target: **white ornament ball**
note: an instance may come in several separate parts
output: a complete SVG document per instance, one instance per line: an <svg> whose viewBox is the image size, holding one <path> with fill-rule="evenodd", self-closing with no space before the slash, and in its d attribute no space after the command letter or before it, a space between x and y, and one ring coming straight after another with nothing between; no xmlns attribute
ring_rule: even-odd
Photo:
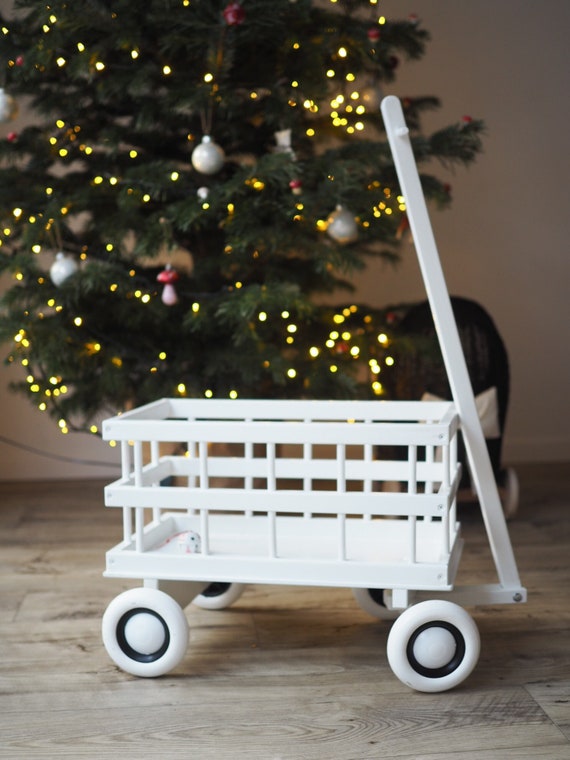
<svg viewBox="0 0 570 760"><path fill-rule="evenodd" d="M16 117L18 110L17 102L12 96L6 93L4 89L0 87L0 122L7 122L14 119Z"/></svg>
<svg viewBox="0 0 570 760"><path fill-rule="evenodd" d="M206 201L209 196L209 188L205 186L201 186L203 187L198 188L197 193L198 198L203 201Z"/></svg>
<svg viewBox="0 0 570 760"><path fill-rule="evenodd" d="M192 164L197 171L208 175L217 173L222 167L225 161L225 154L222 148L218 144L214 142L210 136L206 135L202 139L201 143L193 150L191 157Z"/></svg>
<svg viewBox="0 0 570 760"><path fill-rule="evenodd" d="M66 280L78 270L78 265L75 259L62 252L58 252L56 255L55 260L50 269L50 277L53 283L58 287L62 285Z"/></svg>
<svg viewBox="0 0 570 760"><path fill-rule="evenodd" d="M353 214L342 206L338 205L328 218L327 233L332 239L341 244L348 244L356 241L358 237L358 226Z"/></svg>

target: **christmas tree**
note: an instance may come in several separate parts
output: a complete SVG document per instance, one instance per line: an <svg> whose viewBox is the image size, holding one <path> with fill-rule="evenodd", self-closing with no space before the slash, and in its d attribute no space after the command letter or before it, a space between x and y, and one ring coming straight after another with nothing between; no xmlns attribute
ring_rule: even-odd
<svg viewBox="0 0 570 760"><path fill-rule="evenodd" d="M400 60L421 58L429 35L416 17L393 20L379 14L377 0L241 0L149 0L135 11L130 0L87 0L81 3L16 0L16 13L0 18L0 61L4 74L0 96L0 216L0 271L11 278L1 301L0 339L9 345L6 360L25 372L13 385L58 421L62 431L96 429L99 416L164 396L251 397L368 397L384 393L381 373L391 362L385 310L350 302L351 276L374 256L396 261L406 217L379 111L383 90L395 79ZM464 118L427 136L421 130L422 113L439 105L433 96L408 96L402 99L427 197L441 207L449 203L449 187L427 165L435 158L444 164L472 162L480 149L482 122ZM20 102L30 103L34 116L20 132L10 131L10 120ZM338 291L338 307L319 305L319 295Z"/></svg>

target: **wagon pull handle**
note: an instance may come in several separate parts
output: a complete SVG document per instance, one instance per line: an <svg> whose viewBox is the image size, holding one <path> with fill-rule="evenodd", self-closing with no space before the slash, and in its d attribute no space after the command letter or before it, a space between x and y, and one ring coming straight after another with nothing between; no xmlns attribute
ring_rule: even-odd
<svg viewBox="0 0 570 760"><path fill-rule="evenodd" d="M478 414L466 363L428 212L412 147L409 129L406 124L400 100L394 96L388 96L381 102L381 110L410 225L418 259L455 405L459 414L467 454L499 580L504 587L519 591L520 581L491 463Z"/></svg>

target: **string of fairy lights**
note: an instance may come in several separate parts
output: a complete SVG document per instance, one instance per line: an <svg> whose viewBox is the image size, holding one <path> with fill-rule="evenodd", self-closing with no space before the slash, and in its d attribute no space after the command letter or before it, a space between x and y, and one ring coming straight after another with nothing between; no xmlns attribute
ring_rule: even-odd
<svg viewBox="0 0 570 760"><path fill-rule="evenodd" d="M366 131L365 116L369 110L377 111L381 94L374 83L367 82L358 87L356 74L350 70L351 51L345 42L336 49L326 70L333 92L328 103L323 105L302 96L303 86L297 78L290 81L291 95L288 102L291 108L303 107L310 114L317 114L325 107L333 127L353 136ZM331 374L339 371L338 355L356 360L362 357L359 336L344 324L358 313L358 307L352 304L334 314L331 329L322 344L309 345L308 358L315 360L328 352L331 358L329 368ZM23 326L14 337L14 349L8 361L18 361L28 373L26 378L30 393L38 399L37 407L41 412L69 392L68 382L58 374L43 378L36 377L30 368L31 339ZM11 220L0 228L0 247L11 242L17 225L38 226L37 240L29 247L36 257L62 248L55 215L46 219L44 213L26 214L21 207L13 207ZM58 117L46 139L54 155L67 163L78 157L86 161L103 149L82 138L82 125L68 123ZM125 180L117 174L106 175L97 171L91 178L91 187L124 192L143 205L153 201L152 192L135 186L125 187ZM391 189L374 182L367 188L383 196L369 209L373 218L406 213L405 199ZM299 340L303 330L286 309L275 315L261 309L255 317L259 323L281 319L284 346L289 347ZM121 293L118 282L110 282L109 291L145 306L160 295L155 288L134 287ZM89 57L90 69L94 76L108 71L110 64L79 40L76 46L77 55ZM378 358L368 360L371 391L379 397L385 392L379 376L383 368ZM387 351L391 340L384 331L376 335L377 348L381 349L382 362L391 367L395 360ZM35 315L40 319L63 310L51 288L44 308ZM304 203L293 190L292 222L304 221ZM375 13L369 37L372 46L380 37L374 30L386 24L386 17ZM98 355L104 348L100 339L89 338L85 344L86 355ZM47 37L59 21L48 5L46 21L41 29ZM253 191L263 193L265 185L264 179L253 174L244 183ZM217 92L217 71L209 70L202 74L203 82ZM158 372L160 363L168 360L167 352L159 351L148 372ZM125 54L135 66L141 55L140 47L132 46ZM60 71L70 64L71 56L62 54L53 61ZM173 381L173 393L180 396L187 395L186 383ZM208 195L199 195L201 210L207 215L211 206ZM45 189L46 200L53 210L55 189L49 184ZM181 170L170 169L165 179L175 183L181 179ZM318 219L314 221L317 231L327 232L330 219ZM127 146L126 153L133 162L139 160L139 148ZM319 138L317 124L309 122L306 137ZM161 71L163 78L172 77L174 66L165 62ZM73 325L79 330L85 327L82 314L72 316ZM59 422L60 433L67 434L73 427L62 417ZM71 213L70 205L64 202L57 209L62 218ZM89 261L89 251L85 246L77 255L80 263ZM284 370L290 380L297 378L298 369L292 365ZM199 298L190 305L192 313L199 315L201 304ZM366 228L371 224L370 219L355 217L356 224ZM236 213L236 204L227 203L226 211L229 219ZM12 275L17 282L25 281L25 273L17 270ZM115 249L117 242L109 241L103 245L109 254ZM109 360L119 369L123 363L118 354ZM47 278L42 273L36 278L39 286L46 284ZM228 391L229 398L239 397L239 389L235 388ZM187 134L189 148L196 142L196 135ZM259 91L253 90L248 94L252 100L260 97ZM204 388L204 397L214 397L212 389ZM237 279L232 287L239 290L245 284ZM293 50L301 49L301 41L292 41ZM135 283L137 273L134 267L128 272ZM359 315L364 323L372 321L368 315ZM379 0L370 0L370 6L374 11ZM185 8L191 5L191 0L180 0ZM91 433L99 433L98 425L91 426ZM4 26L0 31L5 35L10 33ZM12 67L17 63L10 59L7 66ZM231 246L226 246L226 253L231 254ZM338 0L329 0L334 6Z"/></svg>

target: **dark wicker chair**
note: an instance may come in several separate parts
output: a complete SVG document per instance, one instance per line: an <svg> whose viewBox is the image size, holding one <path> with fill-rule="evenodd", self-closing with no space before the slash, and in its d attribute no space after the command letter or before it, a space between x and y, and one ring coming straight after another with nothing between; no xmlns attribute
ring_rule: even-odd
<svg viewBox="0 0 570 760"><path fill-rule="evenodd" d="M518 483L514 470L502 467L502 447L509 400L509 386L510 382L508 356L504 343L492 319L482 306L471 300L459 297L451 297L451 302L474 393L476 396L495 386L497 394L499 436L486 439L492 466L501 494L504 510L508 517L515 513L518 505ZM411 307L401 319L398 329L402 348L396 352L397 358L390 384L391 397L402 399L420 399L425 392L450 400L452 396L436 333L429 303L427 301ZM460 442L459 456L464 466L464 486L470 483L464 447Z"/></svg>

